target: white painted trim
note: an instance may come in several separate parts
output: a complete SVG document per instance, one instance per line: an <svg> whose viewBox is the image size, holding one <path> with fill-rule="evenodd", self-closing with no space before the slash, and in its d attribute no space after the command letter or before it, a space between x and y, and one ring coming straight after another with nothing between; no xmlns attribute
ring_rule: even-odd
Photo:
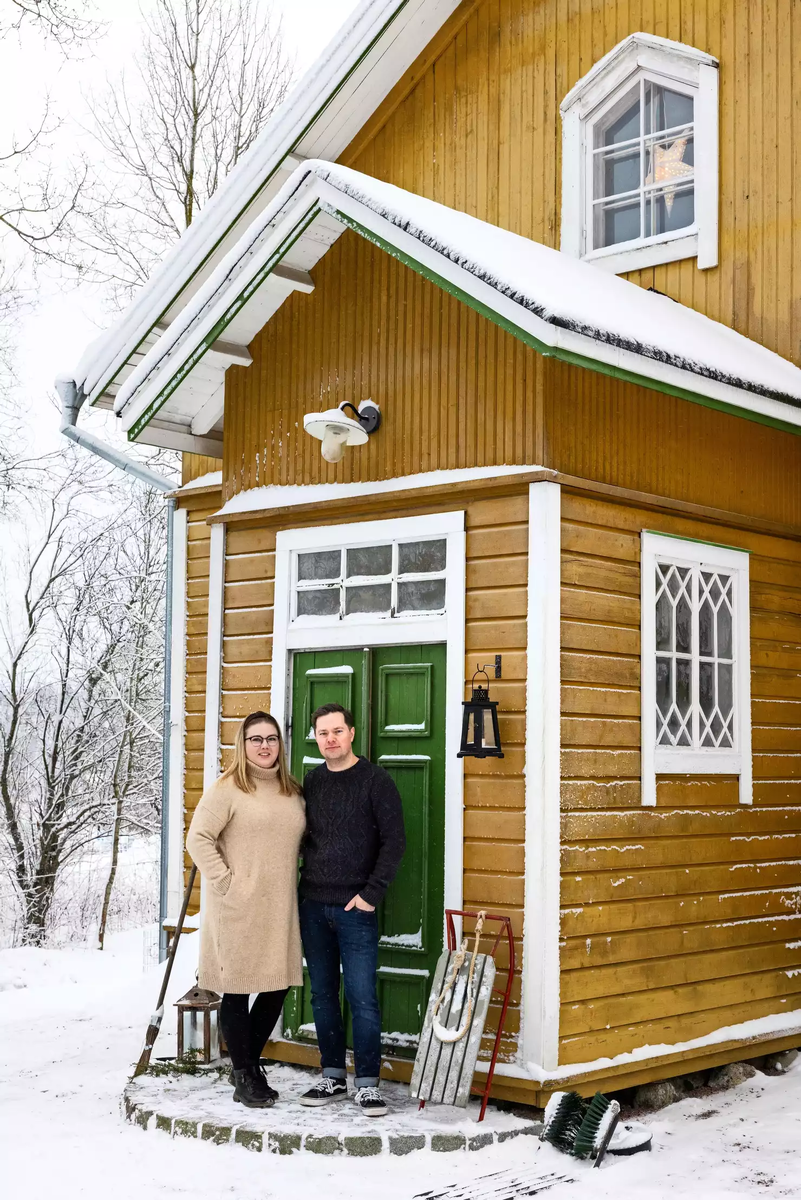
<svg viewBox="0 0 801 1200"><path fill-rule="evenodd" d="M558 1064L559 1008L560 844L560 605L561 488L553 482L531 483L529 490L529 512L525 798L525 851L524 930L522 974L522 1020L520 1055L522 1062L537 1061L552 1071Z"/></svg>
<svg viewBox="0 0 801 1200"><path fill-rule="evenodd" d="M212 525L211 529L209 575L208 628L207 645L204 738L204 770L203 785L205 791L220 775L220 726L223 636L225 551L225 525Z"/></svg>
<svg viewBox="0 0 801 1200"><path fill-rule="evenodd" d="M167 844L167 912L171 914L180 912L184 888L183 869L184 841L185 685L186 678L187 560L188 510L177 508L173 517L173 557L171 647L170 730L170 748Z"/></svg>
<svg viewBox="0 0 801 1200"><path fill-rule="evenodd" d="M278 531L276 538L271 712L285 732L291 705L291 651L298 650L432 643L446 644L445 907L461 909L463 892L463 760L457 758L460 743L462 703L464 699L466 543L463 511L420 516ZM300 626L290 630L291 594L291 555L298 550L370 543L382 539L403 539L423 534L447 537L446 613L442 617L427 619L399 617L381 622L366 621L337 630L329 626Z"/></svg>
<svg viewBox="0 0 801 1200"><path fill-rule="evenodd" d="M641 539L641 771L642 805L656 805L656 779L658 774L697 775L732 774L739 776L739 803L752 804L752 759L750 663L749 554L744 551L642 530ZM730 570L734 578L734 597L733 647L735 691L735 745L732 750L656 747L656 701L655 566L657 558L697 568L705 566Z"/></svg>
<svg viewBox="0 0 801 1200"><path fill-rule="evenodd" d="M718 265L719 136L718 131L718 60L692 47L647 34L635 33L623 40L585 74L562 101L562 183L561 250L617 274L696 257L699 270ZM627 88L644 75L694 94L695 178L695 223L691 228L653 239L643 239L613 247L590 250L592 202L588 158L593 124Z"/></svg>
<svg viewBox="0 0 801 1200"><path fill-rule="evenodd" d="M698 70L698 86L695 104L695 122L697 141L703 148L703 153L697 156L696 167L695 212L698 229L698 246L697 265L699 269L708 269L718 266L719 250L719 95L719 71L716 65L701 64Z"/></svg>

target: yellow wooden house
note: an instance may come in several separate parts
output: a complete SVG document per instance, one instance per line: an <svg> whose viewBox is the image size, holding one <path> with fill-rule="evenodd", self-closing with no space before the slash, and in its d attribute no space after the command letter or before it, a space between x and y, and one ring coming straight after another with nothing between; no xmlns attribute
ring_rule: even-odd
<svg viewBox="0 0 801 1200"><path fill-rule="evenodd" d="M175 529L173 720L169 855L170 911L176 911L184 877L183 830L247 712L268 707L286 726L297 773L315 759L308 733L309 706L336 695L356 709L361 749L395 772L406 804L411 848L384 912L380 969L389 1075L406 1079L447 908L485 908L511 916L519 952L495 1095L539 1105L555 1087L613 1090L801 1044L801 249L801 202L792 186L801 160L799 9L788 0L668 2L656 0L365 0L117 324L86 353L75 382L88 404L113 409L131 441L185 452ZM496 658L502 757L459 758L462 703L473 672ZM316 1061L307 997L293 996L271 1054L290 1061ZM369 400L380 412L379 428L364 431Z"/></svg>

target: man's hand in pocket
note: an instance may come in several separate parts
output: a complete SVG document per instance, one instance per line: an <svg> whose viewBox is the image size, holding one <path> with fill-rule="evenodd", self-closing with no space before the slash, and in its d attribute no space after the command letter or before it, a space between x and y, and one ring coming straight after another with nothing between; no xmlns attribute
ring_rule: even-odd
<svg viewBox="0 0 801 1200"><path fill-rule="evenodd" d="M355 908L361 911L368 912L375 912L375 906L370 905L363 900L357 893L345 907L345 911L350 911Z"/></svg>

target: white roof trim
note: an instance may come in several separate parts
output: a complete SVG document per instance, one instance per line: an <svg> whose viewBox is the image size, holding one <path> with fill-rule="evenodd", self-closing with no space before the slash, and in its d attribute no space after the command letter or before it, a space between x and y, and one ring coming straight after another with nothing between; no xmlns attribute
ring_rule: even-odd
<svg viewBox="0 0 801 1200"><path fill-rule="evenodd" d="M689 45L643 32L636 32L625 38L593 65L565 96L560 105L562 117L576 103L583 100L588 93L594 95L598 84L606 88L606 77L617 73L625 62L627 69L634 70L641 65L659 68L661 58L672 58L679 64L691 64L696 71L699 65L719 66L718 60L711 55Z"/></svg>
<svg viewBox="0 0 801 1200"><path fill-rule="evenodd" d="M282 184L273 178L278 171L294 170L303 158L336 157L348 144L459 4L460 0L363 0L317 61L312 65L251 147L115 324L86 349L75 372L75 382L94 404L123 368L157 322L170 310L173 318L190 296L192 280L207 273L243 231L242 220L251 221L256 211Z"/></svg>
<svg viewBox="0 0 801 1200"><path fill-rule="evenodd" d="M685 393L740 411L801 428L801 370L780 356L700 313L572 257L352 170L321 162L311 162L298 169L267 211L261 216L126 381L117 398L125 429L132 429L157 402L178 372L201 359L205 340L211 337L221 318L287 240L320 211L352 225L464 299L487 312L543 353L582 356L589 368L595 364L637 376L646 385Z"/></svg>

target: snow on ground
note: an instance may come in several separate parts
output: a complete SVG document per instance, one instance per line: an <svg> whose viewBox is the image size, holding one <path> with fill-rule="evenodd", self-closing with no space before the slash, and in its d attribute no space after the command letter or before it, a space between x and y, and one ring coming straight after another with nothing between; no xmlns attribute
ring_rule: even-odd
<svg viewBox="0 0 801 1200"><path fill-rule="evenodd" d="M271 1200L277 1198L339 1200L411 1200L416 1194L472 1182L479 1196L481 1176L515 1167L528 1179L534 1170L571 1176L576 1182L551 1188L546 1195L555 1200L595 1197L622 1200L664 1200L669 1197L798 1197L801 1190L801 1058L783 1078L759 1076L731 1091L686 1100L650 1117L655 1151L628 1159L608 1161L598 1172L528 1138L467 1155L420 1152L401 1159L323 1159L307 1154L284 1158L141 1131L123 1122L119 1100L158 992L159 968L143 973L142 930L113 935L105 952L76 948L57 950L9 949L0 951L0 1121L4 1193L32 1200L87 1198L93 1200L165 1200L183 1196L195 1200ZM165 1055L174 1050L172 1001L192 984L195 962L194 934L183 939L156 1054Z"/></svg>

